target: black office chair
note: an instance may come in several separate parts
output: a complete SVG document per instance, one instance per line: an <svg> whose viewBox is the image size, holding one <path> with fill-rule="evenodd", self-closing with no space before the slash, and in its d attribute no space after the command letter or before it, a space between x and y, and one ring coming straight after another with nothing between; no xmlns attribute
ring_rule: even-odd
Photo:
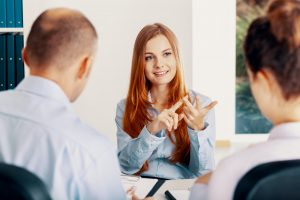
<svg viewBox="0 0 300 200"><path fill-rule="evenodd" d="M51 200L50 196L44 184L37 176L23 168L8 164L0 163L0 199L4 199L15 200L15 199L22 200Z"/></svg>
<svg viewBox="0 0 300 200"><path fill-rule="evenodd" d="M255 167L248 172L242 177L237 186L235 190L234 196L233 200L295 200L300 200L300 160L289 160L287 161L279 161L262 164Z"/></svg>

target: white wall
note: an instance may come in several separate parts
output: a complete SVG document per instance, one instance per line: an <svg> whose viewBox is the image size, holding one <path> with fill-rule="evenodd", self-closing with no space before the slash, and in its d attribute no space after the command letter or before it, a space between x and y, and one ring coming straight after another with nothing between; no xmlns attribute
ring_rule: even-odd
<svg viewBox="0 0 300 200"><path fill-rule="evenodd" d="M218 139L229 139L234 136L235 132L235 30L236 0L211 0L207 1L193 0L193 69L192 73L193 81L193 88L209 96L214 100L218 100L219 103L215 106L216 114L216 122L217 126L216 135Z"/></svg>
<svg viewBox="0 0 300 200"><path fill-rule="evenodd" d="M114 121L116 105L118 101L126 96L129 82L130 69L132 52L135 38L142 27L150 23L159 22L163 23L171 28L176 34L180 44L180 48L183 61L186 81L190 88L192 84L192 0L153 0L149 1L145 0L68 0L24 0L24 19L25 37L27 37L31 25L35 18L46 8L63 6L77 9L84 13L92 22L95 26L98 32L100 37L98 54L87 87L84 92L74 105L75 110L84 121L103 133L116 142L115 134L116 130Z"/></svg>

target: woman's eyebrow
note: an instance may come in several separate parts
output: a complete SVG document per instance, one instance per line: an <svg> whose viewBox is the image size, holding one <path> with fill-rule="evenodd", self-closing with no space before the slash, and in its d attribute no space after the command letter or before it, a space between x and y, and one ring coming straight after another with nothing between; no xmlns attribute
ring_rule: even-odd
<svg viewBox="0 0 300 200"><path fill-rule="evenodd" d="M161 52L172 51L172 49L170 48L168 48L166 49ZM153 55L153 53L151 52L145 52L145 54L149 54Z"/></svg>
<svg viewBox="0 0 300 200"><path fill-rule="evenodd" d="M161 52L170 51L173 49L169 48L168 48L164 50Z"/></svg>

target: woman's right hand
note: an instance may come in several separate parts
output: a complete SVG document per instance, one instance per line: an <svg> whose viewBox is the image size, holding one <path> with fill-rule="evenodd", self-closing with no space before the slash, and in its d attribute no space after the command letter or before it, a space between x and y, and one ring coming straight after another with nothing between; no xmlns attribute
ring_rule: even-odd
<svg viewBox="0 0 300 200"><path fill-rule="evenodd" d="M146 127L151 134L155 134L163 129L167 129L170 132L177 129L178 123L183 117L182 115L179 116L176 112L177 109L182 105L183 101L181 100L180 100L170 108L169 109L165 109L150 123L146 126Z"/></svg>

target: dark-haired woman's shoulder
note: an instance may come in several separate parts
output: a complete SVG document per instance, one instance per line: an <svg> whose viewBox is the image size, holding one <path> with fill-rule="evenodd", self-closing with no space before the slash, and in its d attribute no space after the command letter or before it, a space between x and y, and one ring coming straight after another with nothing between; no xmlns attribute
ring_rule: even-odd
<svg viewBox="0 0 300 200"><path fill-rule="evenodd" d="M190 89L189 92L189 96L192 102L193 105L195 102L196 96L199 96L201 100L201 104L204 106L205 106L212 102L212 101L209 97L205 95Z"/></svg>

